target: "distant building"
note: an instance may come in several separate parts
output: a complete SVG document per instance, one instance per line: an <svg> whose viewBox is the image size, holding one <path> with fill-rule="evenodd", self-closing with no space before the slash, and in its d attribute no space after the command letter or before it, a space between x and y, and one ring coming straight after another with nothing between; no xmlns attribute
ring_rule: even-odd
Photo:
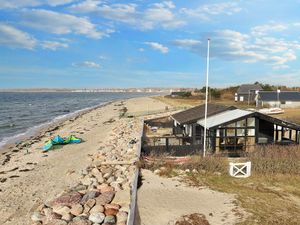
<svg viewBox="0 0 300 225"><path fill-rule="evenodd" d="M238 89L236 94L235 92L235 101L238 102L236 101L242 102L246 101L247 102L251 102L255 101L256 93L259 91L263 90L261 86L256 84L242 84Z"/></svg>
<svg viewBox="0 0 300 225"><path fill-rule="evenodd" d="M287 108L300 107L300 92L292 91L259 91L256 97L256 105L262 107L274 107Z"/></svg>

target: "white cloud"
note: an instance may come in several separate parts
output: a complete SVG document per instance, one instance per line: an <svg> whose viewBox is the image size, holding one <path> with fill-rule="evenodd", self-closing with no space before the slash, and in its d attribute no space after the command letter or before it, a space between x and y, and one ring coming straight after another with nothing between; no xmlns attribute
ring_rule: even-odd
<svg viewBox="0 0 300 225"><path fill-rule="evenodd" d="M227 60L246 62L244 63L264 62L270 65L274 69L281 69L288 68L287 62L288 63L297 59L296 50L300 50L300 43L297 41L290 41L283 38L278 38L266 36L262 36L258 37L251 32L249 34L245 34L231 30L220 30L210 34L211 40L211 57L219 58ZM171 42L175 45L181 48L184 48L190 51L203 56L206 56L206 50L207 46L205 41L190 39L178 39Z"/></svg>
<svg viewBox="0 0 300 225"><path fill-rule="evenodd" d="M232 15L232 14L240 12L242 9L237 2L224 2L222 3L208 4L200 6L200 7L192 9L188 8L183 8L179 11L184 14L190 17L194 17L198 18L202 20L210 20L211 16L222 15Z"/></svg>
<svg viewBox="0 0 300 225"><path fill-rule="evenodd" d="M60 48L67 48L69 47L68 43L55 41L41 41L40 44L41 47L45 49L54 50L56 50Z"/></svg>
<svg viewBox="0 0 300 225"><path fill-rule="evenodd" d="M139 48L138 51L140 52L144 52L145 51L144 48Z"/></svg>
<svg viewBox="0 0 300 225"><path fill-rule="evenodd" d="M12 26L4 24L0 24L0 45L1 45L13 48L17 48L34 49L37 44L38 41L33 37L27 33L20 30Z"/></svg>
<svg viewBox="0 0 300 225"><path fill-rule="evenodd" d="M168 47L162 45L162 44L155 42L145 42L145 44L149 45L151 48L159 51L164 54L168 53L169 51Z"/></svg>
<svg viewBox="0 0 300 225"><path fill-rule="evenodd" d="M284 24L272 22L271 23L258 26L253 27L251 30L251 32L253 35L260 36L264 35L270 32L280 32L288 29L288 25L286 24Z"/></svg>
<svg viewBox="0 0 300 225"><path fill-rule="evenodd" d="M42 5L45 5L56 6L68 4L74 2L74 0L0 0L0 8L19 8L30 7L34 7Z"/></svg>
<svg viewBox="0 0 300 225"><path fill-rule="evenodd" d="M22 24L30 27L36 29L52 33L61 35L62 34L67 34L71 33L84 35L90 38L99 39L106 36L109 36L110 33L115 32L112 30L98 31L95 24L91 23L87 18L82 17L78 17L71 15L47 10L39 9L35 9L31 10L24 10L22 14Z"/></svg>
<svg viewBox="0 0 300 225"><path fill-rule="evenodd" d="M97 63L92 61L83 61L85 62L75 63L71 64L76 67L81 67L92 68L97 69L101 68L100 64Z"/></svg>
<svg viewBox="0 0 300 225"><path fill-rule="evenodd" d="M55 50L56 50L60 48L68 48L69 46L66 40L54 41L42 41L35 38L29 34L14 27L10 25L4 24L0 24L0 45L2 45L6 47L15 48L23 48L27 49L32 50L38 47L40 47L44 49Z"/></svg>
<svg viewBox="0 0 300 225"><path fill-rule="evenodd" d="M197 46L201 44L201 41L193 39L177 39L179 40L174 40L173 43L174 44L177 46L185 48L188 48Z"/></svg>
<svg viewBox="0 0 300 225"><path fill-rule="evenodd" d="M71 6L70 5L69 9L74 12L81 13L94 13L99 16L113 21L127 24L139 29L144 30L148 30L153 29L157 27L163 27L161 28L172 29L182 26L186 23L177 17L173 11L171 11L175 9L175 4L171 1L164 1L160 3L156 3L151 5L144 10L139 10L138 5L129 3L130 4L108 4L100 1L90 0L86 0L82 2Z"/></svg>

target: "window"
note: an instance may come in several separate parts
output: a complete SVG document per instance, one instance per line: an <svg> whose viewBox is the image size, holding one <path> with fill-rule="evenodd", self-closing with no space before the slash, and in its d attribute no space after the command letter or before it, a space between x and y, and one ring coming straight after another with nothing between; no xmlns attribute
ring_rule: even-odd
<svg viewBox="0 0 300 225"><path fill-rule="evenodd" d="M250 136L255 136L255 129L247 129L247 135Z"/></svg>
<svg viewBox="0 0 300 225"><path fill-rule="evenodd" d="M239 127L245 127L246 125L246 119L239 121L237 121L236 126Z"/></svg>
<svg viewBox="0 0 300 225"><path fill-rule="evenodd" d="M248 127L254 127L255 125L255 118L249 118L248 117L247 122Z"/></svg>
<svg viewBox="0 0 300 225"><path fill-rule="evenodd" d="M235 129L227 129L227 136L230 137L234 137L235 135Z"/></svg>
<svg viewBox="0 0 300 225"><path fill-rule="evenodd" d="M237 136L241 136L239 137L243 136L241 137L245 136L245 129L243 128L237 128Z"/></svg>

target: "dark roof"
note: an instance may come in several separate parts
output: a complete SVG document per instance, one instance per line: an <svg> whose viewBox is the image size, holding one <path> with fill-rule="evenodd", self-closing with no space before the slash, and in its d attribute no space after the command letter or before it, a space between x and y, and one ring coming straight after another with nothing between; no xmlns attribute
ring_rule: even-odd
<svg viewBox="0 0 300 225"><path fill-rule="evenodd" d="M187 124L195 122L200 119L204 118L205 116L205 104L198 106L189 109L172 115L171 117L179 123L182 124ZM228 107L228 106L221 105L209 103L207 109L207 116L211 116L228 110L236 109L236 107L232 106Z"/></svg>
<svg viewBox="0 0 300 225"><path fill-rule="evenodd" d="M300 92L287 91L283 91L279 93L279 101L300 101ZM263 92L259 92L259 100L264 101L278 101L278 96L277 91L261 91Z"/></svg>
<svg viewBox="0 0 300 225"><path fill-rule="evenodd" d="M263 114L259 112L255 112L255 117L257 117L261 119L265 120L278 125L280 126L289 128L294 129L299 131L300 129L300 125L289 121L277 118L267 115Z"/></svg>
<svg viewBox="0 0 300 225"><path fill-rule="evenodd" d="M240 86L237 91L238 94L249 94L249 91L263 90L261 86L256 84L244 84Z"/></svg>

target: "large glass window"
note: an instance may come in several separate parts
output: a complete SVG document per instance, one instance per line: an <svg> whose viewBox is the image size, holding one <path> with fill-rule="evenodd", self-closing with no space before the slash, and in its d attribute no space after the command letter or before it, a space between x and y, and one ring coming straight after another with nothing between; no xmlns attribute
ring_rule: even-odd
<svg viewBox="0 0 300 225"><path fill-rule="evenodd" d="M247 135L250 136L255 136L255 129L247 129Z"/></svg>
<svg viewBox="0 0 300 225"><path fill-rule="evenodd" d="M227 131L227 136L230 137L234 137L235 135L235 129L232 129L228 128Z"/></svg>
<svg viewBox="0 0 300 225"><path fill-rule="evenodd" d="M249 118L248 117L247 122L248 127L251 127L249 126L254 127L255 125L255 118Z"/></svg>
<svg viewBox="0 0 300 225"><path fill-rule="evenodd" d="M246 119L239 121L237 121L237 124L236 122L237 126L238 127L246 127Z"/></svg>
<svg viewBox="0 0 300 225"><path fill-rule="evenodd" d="M243 128L237 128L237 136L245 136L245 129Z"/></svg>

